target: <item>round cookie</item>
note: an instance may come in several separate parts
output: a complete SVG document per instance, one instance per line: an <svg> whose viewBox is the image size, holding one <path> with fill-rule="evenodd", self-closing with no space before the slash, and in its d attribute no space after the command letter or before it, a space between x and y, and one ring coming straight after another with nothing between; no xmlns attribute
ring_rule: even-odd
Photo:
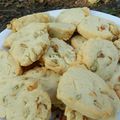
<svg viewBox="0 0 120 120"><path fill-rule="evenodd" d="M46 33L47 33L47 25L44 23L38 23L32 22L34 23L31 23L26 26L25 26L17 32L13 33L10 34L5 40L3 46L4 44L4 47L8 48L12 48L11 47L14 41L30 41L32 39L34 41L43 34Z"/></svg>
<svg viewBox="0 0 120 120"><path fill-rule="evenodd" d="M29 26L25 26L27 27L22 31L22 28L21 31L19 34L21 37L19 39L21 40L14 41L9 51L10 51L11 54L14 58L20 65L21 66L26 66L30 65L34 62L40 59L40 58L46 50L48 47L50 42L49 41L49 36L47 32L45 33L44 31L40 31L40 29L38 32L37 28L34 29L34 26L35 27L39 27L37 26L42 24L39 23L31 23L33 24L29 24ZM34 32L27 32L31 30L31 28L35 30L32 31ZM32 34L27 34L30 33ZM25 30L27 31L24 31ZM17 40L17 37L16 38Z"/></svg>
<svg viewBox="0 0 120 120"><path fill-rule="evenodd" d="M43 60L45 64L45 67L52 70L57 73L61 73L60 74L64 73L67 69L76 59L76 55L74 49L68 44L63 41L56 38L53 38L49 41L51 41L51 44L48 50L43 57Z"/></svg>
<svg viewBox="0 0 120 120"><path fill-rule="evenodd" d="M114 114L114 107L113 103L115 104L118 99L119 98L113 99L114 95L116 97L118 97L111 93L113 93L113 92L105 82L103 79L102 79L97 75L86 69L81 67L82 66L72 66L74 67L70 67L62 76L58 85L57 94L58 99L59 99L64 102L64 104L73 110L74 110L81 113L81 114L91 118L94 119L98 119L107 118ZM118 105L119 107L119 104Z"/></svg>
<svg viewBox="0 0 120 120"><path fill-rule="evenodd" d="M45 120L49 120L50 117L51 105L50 99L47 93L43 91L41 85L35 80L28 80L24 81L20 79L16 79L9 82L8 82L2 90L4 90L1 94L1 96L0 96L3 100L4 104L3 105L5 108L5 116L7 120L40 120L38 119ZM0 91L1 93L1 89L0 87ZM0 100L1 102L1 98Z"/></svg>
<svg viewBox="0 0 120 120"><path fill-rule="evenodd" d="M84 18L77 27L77 29L78 33L79 33L84 37L88 39L92 38L96 38L98 37L109 40L112 40L116 37L118 37L119 33L118 27L114 24L111 22L101 18L95 16L91 16L91 15L89 16Z"/></svg>
<svg viewBox="0 0 120 120"><path fill-rule="evenodd" d="M112 77L113 73L115 70L116 69L119 57L118 56L118 51L111 41L104 40L100 38L96 38L98 39L91 39L85 42L83 45L81 49L78 53L77 58L78 56L78 61L86 66L87 68L93 72L97 73L97 74L105 80L109 80Z"/></svg>
<svg viewBox="0 0 120 120"><path fill-rule="evenodd" d="M25 26L29 25L29 24L34 22L39 23L45 23L50 22L50 18L48 14L44 13L36 13L34 14L28 15L18 18L14 19L9 23L11 24L8 24L7 28L13 29L11 30L15 32L18 31Z"/></svg>
<svg viewBox="0 0 120 120"><path fill-rule="evenodd" d="M11 57L10 53L4 50L0 50L0 79L5 77L6 78L13 77L17 75L20 75L22 73L22 69L18 63L19 62L16 62L12 56Z"/></svg>
<svg viewBox="0 0 120 120"><path fill-rule="evenodd" d="M82 46L84 42L86 42L88 40L79 35L77 35L71 38L71 44L73 47L74 49L75 47L76 52L78 52Z"/></svg>
<svg viewBox="0 0 120 120"><path fill-rule="evenodd" d="M61 106L62 104L63 103L59 101L56 97L58 84L60 77L61 76L53 71L47 69L43 67L42 68L40 67L35 67L35 68L28 71L24 73L23 77L22 75L23 79L34 79L39 81L39 82L42 86L43 90L45 90L47 92L51 99L52 104L54 104L57 108L57 106Z"/></svg>
<svg viewBox="0 0 120 120"><path fill-rule="evenodd" d="M67 23L71 23L77 26L83 19L84 18L90 14L90 12L89 8L85 7L81 8L75 8L67 9L63 10L60 14L56 19L57 22Z"/></svg>

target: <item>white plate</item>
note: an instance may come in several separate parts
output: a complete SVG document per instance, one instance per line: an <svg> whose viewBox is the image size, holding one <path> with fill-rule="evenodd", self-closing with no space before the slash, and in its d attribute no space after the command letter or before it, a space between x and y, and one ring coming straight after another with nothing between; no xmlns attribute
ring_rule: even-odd
<svg viewBox="0 0 120 120"><path fill-rule="evenodd" d="M95 16L99 16L99 17L115 22L119 27L120 25L120 18L114 16L104 13L96 11L91 10L91 14ZM0 34L0 48L2 48L3 42L5 38L9 35L11 31L7 29L3 30ZM51 10L53 11L48 11L48 13L52 16L57 17L60 13L62 10ZM120 120L120 111L118 114L118 119L116 120ZM4 120L2 119L0 119L0 120Z"/></svg>

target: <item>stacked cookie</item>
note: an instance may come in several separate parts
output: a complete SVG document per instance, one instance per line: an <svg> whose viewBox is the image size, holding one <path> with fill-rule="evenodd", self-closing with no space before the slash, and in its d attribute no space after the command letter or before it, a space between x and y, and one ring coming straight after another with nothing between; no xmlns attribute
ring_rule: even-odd
<svg viewBox="0 0 120 120"><path fill-rule="evenodd" d="M120 83L119 56L120 43L119 36L120 32L118 26L111 22L91 15L89 8L74 8L70 9L63 10L57 18L52 18L49 14L45 13L37 13L32 15L28 15L17 19L12 20L8 26L8 28L12 30L12 33L8 36L4 42L4 46L8 50L0 50L0 67L1 65L0 74L0 117L6 117L7 120L46 120L50 119L51 110L51 106L57 107L63 110L67 120L117 120L117 113L120 109Z"/></svg>

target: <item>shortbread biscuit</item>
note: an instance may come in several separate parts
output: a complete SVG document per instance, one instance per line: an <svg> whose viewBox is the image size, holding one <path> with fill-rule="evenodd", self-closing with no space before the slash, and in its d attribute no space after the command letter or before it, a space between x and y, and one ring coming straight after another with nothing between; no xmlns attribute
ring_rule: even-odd
<svg viewBox="0 0 120 120"><path fill-rule="evenodd" d="M75 25L78 25L83 19L84 18L90 14L90 12L89 8L85 7L81 8L75 8L67 9L63 10L57 18L56 21L58 22L67 23L71 23Z"/></svg>
<svg viewBox="0 0 120 120"><path fill-rule="evenodd" d="M18 42L18 40L14 41L9 51L10 51L11 54L18 63L22 66L26 66L30 65L34 62L40 59L40 58L46 50L48 47L50 42L49 41L49 36L47 32L45 33L43 33L43 31L34 30L32 33L33 34L27 34L29 29L28 30L29 26L26 26L27 30L27 33L26 31L22 31L23 34L21 35L22 34L18 34L22 37L21 38ZM37 25L36 23L35 25ZM31 27L30 28L31 30Z"/></svg>
<svg viewBox="0 0 120 120"><path fill-rule="evenodd" d="M35 67L35 68L28 71L23 74L25 75L21 76L25 79L33 79L38 80L40 84L41 84L43 88L49 95L51 99L52 104L56 105L59 104L59 101L56 97L58 84L60 76L60 75L54 72L43 67L42 68L38 67Z"/></svg>
<svg viewBox="0 0 120 120"><path fill-rule="evenodd" d="M81 113L81 114L91 118L94 119L98 119L110 117L114 112L114 107L112 103L116 103L116 102L118 99L118 98L114 101L112 92L113 92L105 82L104 80L99 77L99 76L86 69L79 66L74 66L70 68L62 76L58 85L57 94L58 99L62 100L65 104L67 106L73 110L74 110ZM120 106L119 103L118 105ZM115 97L117 97L116 95Z"/></svg>
<svg viewBox="0 0 120 120"><path fill-rule="evenodd" d="M2 90L4 90L1 94L0 98L0 102L2 97L3 101L3 105L5 108L5 116L7 120L27 120L31 119L36 120L40 119L43 120L49 120L50 117L51 105L50 99L47 93L43 91L41 85L37 83L39 82L35 80L26 80L26 81L18 79L19 80L15 79L10 82L8 82ZM0 91L1 93L1 89L0 87Z"/></svg>
<svg viewBox="0 0 120 120"><path fill-rule="evenodd" d="M50 40L51 42L51 44L48 50L43 57L43 60L46 68L50 69L56 72L56 73L60 73L60 74L64 73L67 69L76 59L76 55L74 49L69 45L63 41L56 38L54 38Z"/></svg>
<svg viewBox="0 0 120 120"><path fill-rule="evenodd" d="M78 61L83 64L86 65L87 68L93 72L97 73L97 74L105 80L109 80L112 77L113 73L115 70L116 69L119 57L118 55L118 51L111 41L100 39L102 38L99 38L95 39L91 39L84 43L81 49L78 53L77 58L78 56Z"/></svg>
<svg viewBox="0 0 120 120"><path fill-rule="evenodd" d="M50 18L48 14L44 13L34 13L36 14L27 15L19 18L13 19L7 27L11 29L12 29L12 31L16 32L17 31L24 27L25 26L26 26L31 23L33 22L44 23L50 22Z"/></svg>
<svg viewBox="0 0 120 120"><path fill-rule="evenodd" d="M0 50L0 80L4 78L4 77L7 78L16 76L22 74L22 69L18 63L19 62L16 62L12 56L11 57L10 53L4 50Z"/></svg>
<svg viewBox="0 0 120 120"><path fill-rule="evenodd" d="M75 25L67 23L57 23L53 22L55 23L49 23L48 26L48 31L51 37L55 37L66 41L69 40L75 31L76 29Z"/></svg>
<svg viewBox="0 0 120 120"><path fill-rule="evenodd" d="M83 37L79 35L77 35L71 38L71 44L73 47L74 49L75 47L76 52L78 52L83 44L83 43L87 41L88 40Z"/></svg>
<svg viewBox="0 0 120 120"><path fill-rule="evenodd" d="M34 42L36 38L45 33L47 33L47 25L43 23L32 23L24 27L20 30L18 32L12 33L5 39L4 43L4 47L9 48L10 48L14 41L29 41L30 39L30 38L34 40Z"/></svg>
<svg viewBox="0 0 120 120"><path fill-rule="evenodd" d="M88 39L91 38L95 38L100 37L104 39L111 40L112 40L116 37L118 37L119 33L118 27L113 23L104 19L94 16L87 16L89 17L85 17L80 23L77 27L78 33L79 33L84 37Z"/></svg>

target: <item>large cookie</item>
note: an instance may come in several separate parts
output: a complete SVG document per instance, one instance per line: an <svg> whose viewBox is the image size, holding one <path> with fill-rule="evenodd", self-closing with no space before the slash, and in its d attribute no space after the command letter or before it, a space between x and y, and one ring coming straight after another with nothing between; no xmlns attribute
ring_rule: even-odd
<svg viewBox="0 0 120 120"><path fill-rule="evenodd" d="M56 38L54 38L50 40L51 42L51 44L48 50L43 57L43 60L45 64L45 67L54 71L61 74L66 71L69 66L76 60L76 55L74 49L68 44L63 41Z"/></svg>
<svg viewBox="0 0 120 120"><path fill-rule="evenodd" d="M49 23L48 26L48 31L51 37L55 37L66 41L70 39L74 32L75 32L76 28L73 24L65 23L57 23L53 22L55 23Z"/></svg>
<svg viewBox="0 0 120 120"><path fill-rule="evenodd" d="M7 27L11 29L15 32L19 30L25 26L26 26L31 23L33 22L44 23L50 22L50 18L48 14L44 13L34 13L36 14L27 15L20 18L13 19Z"/></svg>
<svg viewBox="0 0 120 120"><path fill-rule="evenodd" d="M10 48L14 41L26 41L24 40L29 41L31 39L33 39L35 42L36 38L45 33L47 33L47 25L43 23L30 23L30 24L24 27L20 30L18 32L12 33L5 39L4 43L4 47L9 48Z"/></svg>
<svg viewBox="0 0 120 120"><path fill-rule="evenodd" d="M91 39L85 42L82 47L80 51L78 53L78 61L79 61L85 65L87 66L87 68L93 72L97 73L97 74L105 80L109 80L112 77L113 73L115 70L116 69L119 57L118 56L118 51L111 41L104 40L100 38L96 38L98 39Z"/></svg>
<svg viewBox="0 0 120 120"><path fill-rule="evenodd" d="M48 93L51 99L52 105L53 103L56 107L57 106L62 103L56 98L58 83L60 78L60 75L54 72L43 67L42 68L38 67L35 67L35 68L24 73L24 75L22 77L25 79L33 79L38 80L40 84L41 84L43 89Z"/></svg>
<svg viewBox="0 0 120 120"><path fill-rule="evenodd" d="M46 50L48 47L50 42L49 41L49 36L47 32L45 33L41 30L41 25L39 30L38 28L37 30L37 27L42 24L38 23L33 23L27 26L23 29L20 30L22 31L18 33L16 37L16 39L13 43L9 51L10 51L11 54L18 63L22 66L26 66L30 65L34 62L40 59L40 58ZM32 30L32 32L28 32L31 30ZM43 26L44 28L44 25Z"/></svg>
<svg viewBox="0 0 120 120"><path fill-rule="evenodd" d="M67 23L71 23L75 25L78 25L83 19L84 18L90 14L89 8L83 7L85 8L75 8L67 9L63 10L57 18L56 21L58 22Z"/></svg>
<svg viewBox="0 0 120 120"><path fill-rule="evenodd" d="M118 27L114 24L109 21L106 20L95 16L87 16L89 17L85 17L80 23L77 27L78 32L83 36L88 39L91 38L95 38L100 37L104 39L112 40L117 37L118 37L119 33Z"/></svg>
<svg viewBox="0 0 120 120"><path fill-rule="evenodd" d="M45 120L49 120L50 117L51 105L50 99L46 92L43 91L41 85L35 80L28 80L24 81L20 79L15 79L11 81L6 83L5 85L0 88L0 106L3 106L5 111L4 110L4 114L7 120L39 120L37 119ZM3 118L3 115L2 116Z"/></svg>
<svg viewBox="0 0 120 120"><path fill-rule="evenodd" d="M10 53L4 50L0 50L0 79L5 77L6 78L13 77L22 73L22 70L19 64L18 65L18 61L17 63L12 56L11 57Z"/></svg>
<svg viewBox="0 0 120 120"><path fill-rule="evenodd" d="M83 37L79 35L77 35L71 38L71 44L73 47L74 49L75 47L76 52L78 52L82 46L84 42L86 42L88 40Z"/></svg>
<svg viewBox="0 0 120 120"><path fill-rule="evenodd" d="M74 66L70 68L69 68L63 75L60 80L57 91L57 95L58 99L62 100L65 104L67 106L73 110L74 110L81 113L81 114L91 118L94 119L98 119L107 118L114 114L115 103L116 105L116 102L119 108L120 106L118 100L119 100L116 95L111 93L115 92L111 89L109 87L105 82L104 80L99 77L99 76L84 68L80 66ZM114 99L115 98L117 99Z"/></svg>

